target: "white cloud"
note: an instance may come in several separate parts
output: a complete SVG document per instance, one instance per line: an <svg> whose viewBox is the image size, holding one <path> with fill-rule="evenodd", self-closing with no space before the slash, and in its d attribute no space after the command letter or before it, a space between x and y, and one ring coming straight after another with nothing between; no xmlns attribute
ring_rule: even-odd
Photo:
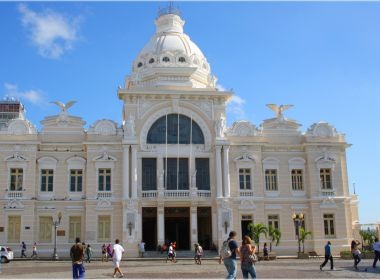
<svg viewBox="0 0 380 280"><path fill-rule="evenodd" d="M38 13L31 10L24 4L19 4L19 11L22 16L22 24L29 30L32 42L37 46L39 54L44 57L57 59L61 57L64 53L72 48L74 43L78 38L77 34L78 30L78 19L70 19L60 14L50 10L46 10L42 13Z"/></svg>
<svg viewBox="0 0 380 280"><path fill-rule="evenodd" d="M246 114L245 113L244 106L246 102L244 99L234 94L228 102L227 107L227 112L233 115L234 115L235 119L244 118Z"/></svg>
<svg viewBox="0 0 380 280"><path fill-rule="evenodd" d="M18 85L7 83L4 84L5 91L4 95L9 97L13 97L17 99L22 99L34 104L38 105L44 102L44 100L42 92L38 90L34 90L20 91L18 87Z"/></svg>

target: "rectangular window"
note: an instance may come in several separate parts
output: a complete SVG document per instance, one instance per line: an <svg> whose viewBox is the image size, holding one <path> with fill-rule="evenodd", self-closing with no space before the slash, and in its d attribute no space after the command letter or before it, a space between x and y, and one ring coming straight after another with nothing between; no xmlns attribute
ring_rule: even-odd
<svg viewBox="0 0 380 280"><path fill-rule="evenodd" d="M331 176L331 169L327 168L322 168L324 169L320 169L320 174L321 188L324 189L332 189Z"/></svg>
<svg viewBox="0 0 380 280"><path fill-rule="evenodd" d="M279 216L277 215L268 215L268 227L271 226L272 228L279 229Z"/></svg>
<svg viewBox="0 0 380 280"><path fill-rule="evenodd" d="M142 190L144 191L157 190L157 173L156 158L143 158L142 161Z"/></svg>
<svg viewBox="0 0 380 280"><path fill-rule="evenodd" d="M21 216L8 216L8 243L20 243L21 224Z"/></svg>
<svg viewBox="0 0 380 280"><path fill-rule="evenodd" d="M164 186L168 190L189 190L189 181L188 158L164 158L164 169L165 173L164 178ZM166 161L167 163L167 169L166 166Z"/></svg>
<svg viewBox="0 0 380 280"><path fill-rule="evenodd" d="M11 168L10 171L10 183L9 190L12 191L22 191L23 187L23 169L21 168Z"/></svg>
<svg viewBox="0 0 380 280"><path fill-rule="evenodd" d="M54 170L50 169L42 169L41 172L41 192L52 192L53 190L53 184L54 174Z"/></svg>
<svg viewBox="0 0 380 280"><path fill-rule="evenodd" d="M98 191L111 191L111 169L109 168L103 168L98 170Z"/></svg>
<svg viewBox="0 0 380 280"><path fill-rule="evenodd" d="M240 168L239 171L239 178L240 190L251 190L251 171L250 169Z"/></svg>
<svg viewBox="0 0 380 280"><path fill-rule="evenodd" d="M40 216L39 219L39 242L44 243L48 243L52 242L52 226L53 228L52 221L52 217L50 216Z"/></svg>
<svg viewBox="0 0 380 280"><path fill-rule="evenodd" d="M81 239L81 217L71 216L69 218L69 242L75 242L76 237L80 237Z"/></svg>
<svg viewBox="0 0 380 280"><path fill-rule="evenodd" d="M196 177L196 185L199 190L210 190L210 176L209 159L207 158L197 158L195 159Z"/></svg>
<svg viewBox="0 0 380 280"><path fill-rule="evenodd" d="M79 169L73 169L71 170L70 171L70 192L82 192L83 176L83 170Z"/></svg>
<svg viewBox="0 0 380 280"><path fill-rule="evenodd" d="M266 190L269 191L276 191L278 190L277 179L277 170L275 169L266 169L265 172L265 178Z"/></svg>
<svg viewBox="0 0 380 280"><path fill-rule="evenodd" d="M292 190L296 191L300 191L303 190L303 170L301 169L292 169L291 172L292 186Z"/></svg>
<svg viewBox="0 0 380 280"><path fill-rule="evenodd" d="M325 214L323 215L324 223L324 232L326 237L334 237L335 235L335 229L334 214Z"/></svg>
<svg viewBox="0 0 380 280"><path fill-rule="evenodd" d="M111 238L111 216L98 216L98 242L109 242L109 241Z"/></svg>

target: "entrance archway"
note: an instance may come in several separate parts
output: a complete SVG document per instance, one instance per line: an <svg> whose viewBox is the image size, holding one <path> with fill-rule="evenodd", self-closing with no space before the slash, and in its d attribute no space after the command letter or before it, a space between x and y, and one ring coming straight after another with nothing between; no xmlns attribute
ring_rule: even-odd
<svg viewBox="0 0 380 280"><path fill-rule="evenodd" d="M146 244L145 249L148 250L156 250L157 246L157 208L153 207L143 207L142 210L142 238L143 240Z"/></svg>
<svg viewBox="0 0 380 280"><path fill-rule="evenodd" d="M165 240L171 242L176 242L177 246L177 250L190 250L190 212L188 207L165 207Z"/></svg>

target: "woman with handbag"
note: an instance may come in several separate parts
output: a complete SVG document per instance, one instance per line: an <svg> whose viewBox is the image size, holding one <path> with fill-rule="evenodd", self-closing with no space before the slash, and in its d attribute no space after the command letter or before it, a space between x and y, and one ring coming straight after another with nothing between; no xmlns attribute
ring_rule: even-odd
<svg viewBox="0 0 380 280"><path fill-rule="evenodd" d="M256 274L255 263L257 259L257 257L255 254L256 250L256 246L252 245L252 241L249 236L244 236L242 243L240 247L240 256L241 268L243 276L244 279L248 279L250 274L253 279L256 279Z"/></svg>

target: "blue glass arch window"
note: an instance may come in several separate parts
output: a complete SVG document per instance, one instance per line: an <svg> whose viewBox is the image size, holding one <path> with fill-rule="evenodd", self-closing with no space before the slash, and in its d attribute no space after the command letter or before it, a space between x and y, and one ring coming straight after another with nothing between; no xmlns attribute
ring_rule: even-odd
<svg viewBox="0 0 380 280"><path fill-rule="evenodd" d="M162 117L155 121L148 132L147 139L147 144L166 144L164 143L173 144L190 144L190 140L194 144L204 144L204 136L202 131L198 124L195 121L184 115L178 114L170 114ZM192 135L190 138L190 131Z"/></svg>

